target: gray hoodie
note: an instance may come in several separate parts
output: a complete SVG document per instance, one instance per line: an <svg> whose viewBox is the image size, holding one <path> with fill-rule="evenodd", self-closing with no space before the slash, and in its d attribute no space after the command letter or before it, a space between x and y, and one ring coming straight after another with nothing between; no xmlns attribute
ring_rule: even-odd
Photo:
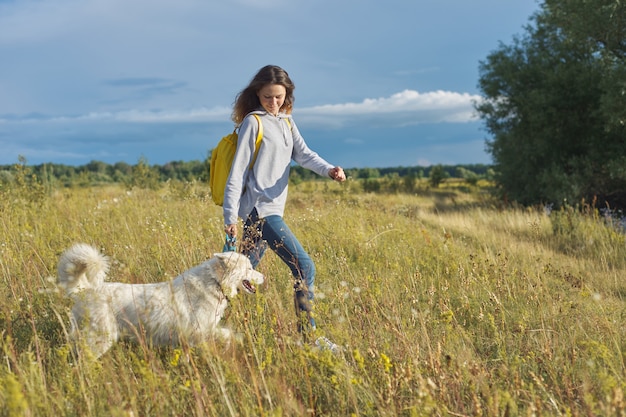
<svg viewBox="0 0 626 417"><path fill-rule="evenodd" d="M223 207L225 225L237 223L237 217L245 219L256 206L260 219L274 214L283 217L287 197L290 166L292 160L304 167L322 176L329 177L329 171L334 167L307 146L291 116L283 113L273 116L262 109L248 114L241 123L237 149L226 185ZM252 113L259 114L263 127L263 137L255 164L250 171L249 167L253 157L259 125Z"/></svg>

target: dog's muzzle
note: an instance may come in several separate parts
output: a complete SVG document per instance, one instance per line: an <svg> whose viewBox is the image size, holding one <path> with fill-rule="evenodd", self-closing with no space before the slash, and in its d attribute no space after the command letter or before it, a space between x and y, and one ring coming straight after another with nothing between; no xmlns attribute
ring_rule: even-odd
<svg viewBox="0 0 626 417"><path fill-rule="evenodd" d="M242 279L241 286L247 293L254 294L256 293L256 285L260 285L264 283L265 279L262 273L257 272L259 271L251 270L247 278L249 279Z"/></svg>
<svg viewBox="0 0 626 417"><path fill-rule="evenodd" d="M249 294L254 294L256 293L256 289L253 283L248 280L243 280L242 282L242 286L246 292L251 293Z"/></svg>

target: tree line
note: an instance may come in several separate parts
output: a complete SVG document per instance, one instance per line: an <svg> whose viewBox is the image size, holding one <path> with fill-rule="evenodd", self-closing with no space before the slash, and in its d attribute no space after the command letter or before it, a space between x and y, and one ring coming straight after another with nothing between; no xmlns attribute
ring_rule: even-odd
<svg viewBox="0 0 626 417"><path fill-rule="evenodd" d="M36 178L38 181L54 187L90 186L116 183L147 188L155 188L161 183L172 181L193 182L191 181L208 182L210 160L174 161L162 165L150 164L143 157L134 165L123 162L111 164L100 161L92 161L84 165L76 166L52 163L28 165L25 158L20 157L18 163L10 165L0 165L0 186L8 186L12 184L27 181L29 177ZM370 180L374 181L385 178L405 178L418 179L429 178L433 186L437 186L447 178L461 178L470 183L476 183L477 179L494 177L490 165L480 164L467 164L465 165L438 165L426 167L415 166L411 167L363 168L351 168L345 170L347 175L353 179ZM295 183L318 179L318 175L302 167L296 165L291 168L290 180Z"/></svg>

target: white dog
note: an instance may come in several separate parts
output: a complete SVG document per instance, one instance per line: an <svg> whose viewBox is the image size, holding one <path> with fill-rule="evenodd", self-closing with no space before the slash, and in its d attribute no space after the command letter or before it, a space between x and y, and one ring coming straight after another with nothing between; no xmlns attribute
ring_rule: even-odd
<svg viewBox="0 0 626 417"><path fill-rule="evenodd" d="M229 300L237 295L239 288L251 293L255 292L255 286L264 283L264 276L253 269L247 257L235 252L219 253L207 261L183 273L171 281L147 284L104 283L109 267L108 258L99 253L94 247L86 244L76 244L60 256L58 268L58 284L74 301L71 320L71 337L75 340L81 337L96 357L102 356L118 339L144 340L155 345L180 345L181 341L193 346L208 340L213 336L229 339L232 331L219 325Z"/></svg>

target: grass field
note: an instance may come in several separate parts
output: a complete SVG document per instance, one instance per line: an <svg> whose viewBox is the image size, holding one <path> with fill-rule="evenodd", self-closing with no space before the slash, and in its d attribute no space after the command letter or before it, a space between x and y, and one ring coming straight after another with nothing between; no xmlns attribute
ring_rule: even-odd
<svg viewBox="0 0 626 417"><path fill-rule="evenodd" d="M55 287L57 257L74 242L93 243L112 259L111 279L118 281L140 283L166 280L220 251L223 243L221 210L211 202L203 185L170 183L160 190L125 189L117 186L51 190L46 193L6 193L0 204L0 322L2 361L0 368L0 416L396 416L614 416L626 414L626 250L625 235L611 227L591 208L582 211L564 210L547 215L543 210L499 207L478 191L447 188L392 195L365 194L352 182L338 184L327 182L304 182L292 188L285 218L316 261L318 331L346 348L341 356L300 345L295 323L290 271L269 251L259 267L268 280L256 295L235 297L224 321L242 337L228 348L214 342L193 348L162 348L120 343L97 361L73 353L67 338L70 304Z"/></svg>

